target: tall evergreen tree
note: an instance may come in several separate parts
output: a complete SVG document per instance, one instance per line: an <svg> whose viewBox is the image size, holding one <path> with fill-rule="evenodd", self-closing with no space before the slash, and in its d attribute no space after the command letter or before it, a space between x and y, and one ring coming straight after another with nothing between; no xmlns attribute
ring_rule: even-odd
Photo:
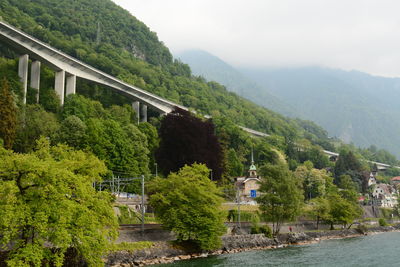
<svg viewBox="0 0 400 267"><path fill-rule="evenodd" d="M1 81L0 92L0 137L4 142L4 147L7 149L11 149L15 139L16 134L17 118L16 119L17 113L17 108L7 79L5 78Z"/></svg>

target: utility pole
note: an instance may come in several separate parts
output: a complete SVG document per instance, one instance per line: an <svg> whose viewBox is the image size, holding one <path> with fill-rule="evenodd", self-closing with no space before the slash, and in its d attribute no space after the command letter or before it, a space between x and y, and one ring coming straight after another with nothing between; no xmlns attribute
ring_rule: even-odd
<svg viewBox="0 0 400 267"><path fill-rule="evenodd" d="M155 177L158 177L158 164L156 163L154 163L155 167Z"/></svg>
<svg viewBox="0 0 400 267"><path fill-rule="evenodd" d="M238 214L238 228L241 229L241 218L240 203L240 191L238 187L237 190L237 198Z"/></svg>
<svg viewBox="0 0 400 267"><path fill-rule="evenodd" d="M145 213L145 200L144 196L145 186L145 179L144 175L139 176L141 177L136 177L120 178L119 175L116 179L113 175L112 180L104 181L103 181L99 184L100 190L101 191L103 183L108 184L110 185L112 193L115 194L117 189L118 196L119 194L121 189L120 185L124 186L131 182L135 180L141 180L141 231L143 236L144 234ZM123 189L125 187L122 187L122 191Z"/></svg>
<svg viewBox="0 0 400 267"><path fill-rule="evenodd" d="M117 183L117 194L119 198L120 192L120 178L118 175L118 177L117 180L118 178Z"/></svg>

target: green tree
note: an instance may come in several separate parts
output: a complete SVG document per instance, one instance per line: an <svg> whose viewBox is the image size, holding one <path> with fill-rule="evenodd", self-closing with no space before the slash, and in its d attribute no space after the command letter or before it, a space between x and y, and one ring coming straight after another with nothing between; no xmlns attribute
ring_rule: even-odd
<svg viewBox="0 0 400 267"><path fill-rule="evenodd" d="M260 195L257 199L261 210L267 220L273 222L273 232L275 236L279 233L281 226L284 221L290 221L295 219L299 215L303 201L303 192L300 182L288 168L285 164L275 165L271 165L267 164L260 168L260 172L262 179L260 189Z"/></svg>
<svg viewBox="0 0 400 267"><path fill-rule="evenodd" d="M35 142L42 136L50 139L54 138L60 126L57 119L56 115L52 113L46 111L39 105L26 105L25 107L21 107L18 114L18 118L17 135L15 143L13 148L18 152L29 152L33 150L35 146Z"/></svg>
<svg viewBox="0 0 400 267"><path fill-rule="evenodd" d="M204 164L194 164L191 166L185 166L177 173L171 173L166 179L162 178L157 178L149 184L148 189L150 196L150 204L154 209L156 215L166 228L173 231L176 234L179 241L193 241L201 250L210 250L218 248L221 244L220 236L225 233L224 220L226 216L221 210L221 204L223 200L220 191L215 184L209 178L209 170Z"/></svg>
<svg viewBox="0 0 400 267"><path fill-rule="evenodd" d="M147 122L143 122L138 125L138 127L142 133L146 136L148 146L149 154L149 169L152 170L155 168L156 161L155 160L155 153L158 148L160 139L159 141L158 133L157 129L151 124Z"/></svg>
<svg viewBox="0 0 400 267"><path fill-rule="evenodd" d="M0 92L0 138L3 139L5 149L11 149L13 145L16 136L17 120L16 116L17 114L17 109L12 92L11 93L10 87L6 78L1 81Z"/></svg>
<svg viewBox="0 0 400 267"><path fill-rule="evenodd" d="M107 118L107 113L104 109L101 103L97 101L94 101L81 95L73 94L66 97L65 102L63 109L62 116L65 118L69 116L74 115L78 117L83 121L85 121L90 118ZM115 114L114 118L121 118L119 111L118 114ZM122 111L123 109L122 107L117 110Z"/></svg>
<svg viewBox="0 0 400 267"><path fill-rule="evenodd" d="M314 169L312 162L306 161L304 165L297 167L294 173L297 178L302 181L304 190L304 195L306 199L311 200L312 198L324 196L326 191L326 186L327 180L329 176L327 174L325 170Z"/></svg>
<svg viewBox="0 0 400 267"><path fill-rule="evenodd" d="M149 173L148 166L149 161L146 136L134 125L130 124L122 126L116 121L109 119L95 119L93 118L86 121L87 125L88 147L95 155L106 162L108 168L113 171L124 173L131 175L140 175Z"/></svg>
<svg viewBox="0 0 400 267"><path fill-rule="evenodd" d="M355 219L361 217L362 213L361 207L357 204L342 197L338 194L330 194L327 198L329 202L330 207L328 216L324 219L331 224L331 229L333 229L333 224L338 223L343 224L343 228L350 224L351 225Z"/></svg>
<svg viewBox="0 0 400 267"><path fill-rule="evenodd" d="M357 187L349 175L341 175L339 178L339 182L338 186L341 190L339 192L342 197L347 200L351 202L356 203L358 194L357 191Z"/></svg>
<svg viewBox="0 0 400 267"><path fill-rule="evenodd" d="M330 205L329 200L323 197L318 197L313 199L310 202L311 209L309 210L309 214L316 219L317 223L316 229L318 229L321 220L326 220L329 218L330 214L329 213L330 209Z"/></svg>
<svg viewBox="0 0 400 267"><path fill-rule="evenodd" d="M72 115L66 118L61 122L61 126L55 138L57 143L64 143L68 145L77 149L84 149L88 143L86 131L86 125L78 116Z"/></svg>
<svg viewBox="0 0 400 267"><path fill-rule="evenodd" d="M0 204L0 231L2 236L0 240L0 249L8 251L6 261L9 266L62 266L66 250L73 250L85 259L89 265L101 265L101 252L105 250L108 242L116 237L116 219L112 209L112 196L105 192L97 192L92 188L92 183L101 180L100 175L106 172L105 164L92 155L71 149L63 145L50 147L48 139L42 138L38 142L37 151L27 154L17 154L0 148Z"/></svg>
<svg viewBox="0 0 400 267"><path fill-rule="evenodd" d="M229 149L228 153L227 154L227 164L226 171L228 176L231 177L235 177L243 175L244 167L242 163L240 161L234 149Z"/></svg>

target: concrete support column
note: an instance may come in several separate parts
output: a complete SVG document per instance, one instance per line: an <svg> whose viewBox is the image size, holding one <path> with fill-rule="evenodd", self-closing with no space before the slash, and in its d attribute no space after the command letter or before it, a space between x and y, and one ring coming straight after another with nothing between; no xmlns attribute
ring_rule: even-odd
<svg viewBox="0 0 400 267"><path fill-rule="evenodd" d="M27 89L28 75L28 71L29 57L26 53L26 55L22 55L19 59L18 74L23 85L23 103L26 104Z"/></svg>
<svg viewBox="0 0 400 267"><path fill-rule="evenodd" d="M66 96L70 95L71 94L75 94L76 92L76 75L71 75L67 77L66 82Z"/></svg>
<svg viewBox="0 0 400 267"><path fill-rule="evenodd" d="M143 104L141 109L142 117L141 122L147 122L147 105Z"/></svg>
<svg viewBox="0 0 400 267"><path fill-rule="evenodd" d="M136 114L137 119L137 123L139 123L140 117L140 108L139 110L140 105L139 101L136 101L132 103L132 107L134 110Z"/></svg>
<svg viewBox="0 0 400 267"><path fill-rule="evenodd" d="M61 70L63 71L56 72L55 77L55 90L59 96L60 97L60 101L61 107L64 103L64 99L65 81L65 71Z"/></svg>
<svg viewBox="0 0 400 267"><path fill-rule="evenodd" d="M40 82L40 78L41 62L39 61L33 61L31 65L31 70L30 87L31 87L38 90L37 91L36 102L39 103L39 98Z"/></svg>

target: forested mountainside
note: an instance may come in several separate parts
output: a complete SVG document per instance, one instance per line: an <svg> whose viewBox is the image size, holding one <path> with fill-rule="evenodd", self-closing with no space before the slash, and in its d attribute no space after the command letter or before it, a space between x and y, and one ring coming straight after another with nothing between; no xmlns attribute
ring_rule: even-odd
<svg viewBox="0 0 400 267"><path fill-rule="evenodd" d="M81 60L134 85L203 113L214 117L225 116L236 123L265 132L290 137L300 137L304 135L304 130L298 122L256 105L226 90L225 87L215 82L208 82L202 78L191 75L190 69L187 65L173 59L169 51L158 39L155 33L151 32L146 25L139 21L125 10L108 0L82 0L78 1L68 0L64 1L48 0L31 1L25 0L2 0L0 4L0 15L3 20L19 28L41 40ZM99 90L90 90L91 97L109 105L110 99L100 99L107 94ZM311 131L307 136L312 135L312 139L318 139ZM9 54L9 50L2 48L5 55Z"/></svg>
<svg viewBox="0 0 400 267"><path fill-rule="evenodd" d="M288 118L257 105L233 93L227 91L225 87L215 81L208 82L204 78L192 75L189 66L173 59L169 51L149 28L129 13L109 0L87 0L73 1L39 0L34 2L26 0L1 0L0 5L0 15L3 20L23 30L41 40L81 60L134 85L193 109L204 115L212 115L216 122L221 121L242 125L271 134L279 135L287 142L295 139L299 141L303 138L326 149L335 150L325 130L310 121ZM114 104L122 105L128 103L126 99L100 87L78 80L77 92L100 102L107 108ZM41 95L42 106L48 111L57 112L57 105L47 100L54 98L54 92L50 90L54 82L54 74L49 70L44 68ZM1 45L0 50L5 57L15 57L11 50ZM377 154L367 150L359 153L368 156ZM16 63L4 62L5 66L10 66ZM396 162L391 157L390 162Z"/></svg>
<svg viewBox="0 0 400 267"><path fill-rule="evenodd" d="M189 64L194 74L202 76L209 80L215 80L225 85L228 89L236 92L258 104L291 117L297 117L313 121L325 128L331 137L335 137L347 143L352 143L359 147L370 148L360 150L374 161L379 159L394 162L394 158L382 150L378 151L377 146L383 148L400 157L400 138L397 134L400 129L400 125L397 119L400 115L398 106L396 102L400 97L400 79L394 79L372 76L364 73L353 71L349 72L324 68L270 69L256 69L234 68L217 57L204 51L187 51L178 55L184 62ZM278 99L279 103L285 103L285 108L272 102L269 95L273 95L272 99Z"/></svg>
<svg viewBox="0 0 400 267"><path fill-rule="evenodd" d="M298 110L300 118L312 120L325 128L331 136L335 136L348 143L352 142L358 146L367 147L374 145L388 150L400 158L400 123L399 119L400 109L398 102L400 98L400 78L379 77L356 71L345 71L326 68L310 67L308 68L276 69L268 69L256 70L252 69L242 70L244 74L260 84L270 92L285 101Z"/></svg>
<svg viewBox="0 0 400 267"><path fill-rule="evenodd" d="M296 117L296 112L292 107L280 99L271 94L266 90L234 68L219 58L203 50L187 50L175 55L178 58L183 62L189 65L194 75L202 76L203 77L210 81L215 81L222 84L229 90L261 106L265 107L281 114L293 117Z"/></svg>

